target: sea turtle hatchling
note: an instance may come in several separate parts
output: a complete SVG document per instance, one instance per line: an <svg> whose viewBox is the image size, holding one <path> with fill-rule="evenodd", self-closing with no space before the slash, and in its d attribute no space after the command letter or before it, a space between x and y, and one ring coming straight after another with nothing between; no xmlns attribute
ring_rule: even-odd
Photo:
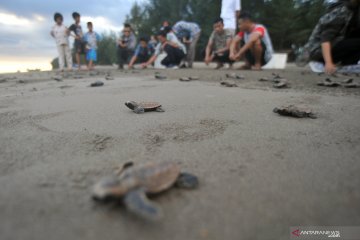
<svg viewBox="0 0 360 240"><path fill-rule="evenodd" d="M133 101L128 101L124 104L130 109L134 111L132 112L139 114L147 112L165 112L160 103L154 102L138 102L140 103Z"/></svg>
<svg viewBox="0 0 360 240"><path fill-rule="evenodd" d="M288 105L290 106L276 108L272 111L275 113L278 113L279 115L292 117L297 118L310 118L315 119L317 118L315 114L311 110L303 108L299 108L299 107L292 105Z"/></svg>
<svg viewBox="0 0 360 240"><path fill-rule="evenodd" d="M158 163L150 162L145 164L136 166L126 163L118 175L107 177L100 181L94 186L92 195L94 200L104 202L111 200L122 200L128 210L137 215L152 220L160 219L162 215L161 209L154 203L147 198L147 195L151 195L158 194L167 190L174 186L181 188L192 189L196 188L198 186L199 182L197 177L188 173L182 173L178 164L171 162L162 162Z"/></svg>
<svg viewBox="0 0 360 240"><path fill-rule="evenodd" d="M330 78L326 78L324 81L317 83L318 86L329 87L337 87L341 86L341 84L337 82L333 82Z"/></svg>
<svg viewBox="0 0 360 240"><path fill-rule="evenodd" d="M241 79L241 80L246 78L242 75L235 73L228 73L227 75L226 73L226 78L231 79Z"/></svg>
<svg viewBox="0 0 360 240"><path fill-rule="evenodd" d="M238 87L238 86L235 82L231 81L230 81L224 80L226 81L222 81L219 83L223 86L228 87Z"/></svg>

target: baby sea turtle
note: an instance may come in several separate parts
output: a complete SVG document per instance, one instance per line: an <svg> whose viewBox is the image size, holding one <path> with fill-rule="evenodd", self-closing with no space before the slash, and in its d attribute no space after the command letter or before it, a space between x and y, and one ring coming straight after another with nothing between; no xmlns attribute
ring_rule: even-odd
<svg viewBox="0 0 360 240"><path fill-rule="evenodd" d="M276 88L287 88L288 86L288 81L285 79L276 79L275 81L274 79L274 83L273 87Z"/></svg>
<svg viewBox="0 0 360 240"><path fill-rule="evenodd" d="M155 79L164 80L168 78L160 73L155 73Z"/></svg>
<svg viewBox="0 0 360 240"><path fill-rule="evenodd" d="M99 87L104 86L104 83L101 81L97 81L93 83L89 86L94 87Z"/></svg>
<svg viewBox="0 0 360 240"><path fill-rule="evenodd" d="M330 78L326 78L324 81L320 82L317 84L318 86L331 87L338 87L341 85L337 82L333 82Z"/></svg>
<svg viewBox="0 0 360 240"><path fill-rule="evenodd" d="M199 184L197 176L187 173L182 173L179 166L175 163L171 162L165 162L155 163L152 162L137 166L131 164L125 164L120 174L111 176L103 179L94 186L92 195L94 200L100 201L117 200L122 200L128 210L139 216L143 217L147 219L154 220L161 218L162 214L161 209L154 203L147 198L147 195L151 195L158 194L167 190L174 186L181 188L192 189L196 188Z"/></svg>
<svg viewBox="0 0 360 240"><path fill-rule="evenodd" d="M196 80L197 80L201 79L197 76L192 76L188 77L182 77L178 80L185 82Z"/></svg>
<svg viewBox="0 0 360 240"><path fill-rule="evenodd" d="M242 75L234 73L228 73L227 75L226 73L226 78L231 79L244 79L246 78Z"/></svg>
<svg viewBox="0 0 360 240"><path fill-rule="evenodd" d="M60 76L55 76L53 77L52 78L52 79L59 82L63 81L63 78Z"/></svg>
<svg viewBox="0 0 360 240"><path fill-rule="evenodd" d="M274 113L278 113L279 115L292 117L299 118L310 118L314 119L318 118L316 116L311 110L307 109L300 108L296 106L292 105L290 105L286 107L275 108L273 111Z"/></svg>
<svg viewBox="0 0 360 240"><path fill-rule="evenodd" d="M222 81L219 83L223 86L228 87L238 87L238 86L235 82L229 81Z"/></svg>
<svg viewBox="0 0 360 240"><path fill-rule="evenodd" d="M165 112L160 103L154 102L141 102L129 101L125 103L126 106L134 112L138 114L154 111L157 112Z"/></svg>

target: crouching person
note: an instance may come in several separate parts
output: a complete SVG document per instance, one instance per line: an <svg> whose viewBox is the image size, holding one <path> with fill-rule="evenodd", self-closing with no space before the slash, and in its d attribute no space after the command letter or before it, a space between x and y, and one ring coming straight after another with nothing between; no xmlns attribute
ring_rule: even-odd
<svg viewBox="0 0 360 240"><path fill-rule="evenodd" d="M238 21L240 32L237 34L232 42L230 49L230 59L234 61L245 60L245 65L240 68L245 69L261 70L261 68L271 60L273 53L273 48L270 36L264 25L258 24L254 22L251 15L247 12L243 12L239 17Z"/></svg>
<svg viewBox="0 0 360 240"><path fill-rule="evenodd" d="M175 37L168 41L167 38L168 33L164 29L157 34L157 35L159 42L152 57L146 63L142 64L142 67L145 68L150 65L154 63L159 55L163 52L164 52L168 55L161 61L161 64L167 68L177 68L178 66L184 58L186 53L186 49L182 43Z"/></svg>
<svg viewBox="0 0 360 240"><path fill-rule="evenodd" d="M143 64L149 61L149 60L152 56L154 54L154 50L153 45L149 43L147 38L143 37L141 39L140 37L139 43L131 60L128 67L130 68L128 69L132 69L136 63Z"/></svg>
<svg viewBox="0 0 360 240"><path fill-rule="evenodd" d="M224 29L224 23L222 18L217 18L214 22L213 26L214 30L211 35L208 42L205 53L205 62L207 66L213 61L217 63L216 69L219 69L223 67L226 62L232 67L233 61L229 59L229 52L230 46L232 39L232 33L228 30Z"/></svg>
<svg viewBox="0 0 360 240"><path fill-rule="evenodd" d="M133 56L134 50L136 46L136 38L131 26L132 25L126 24L124 24L124 28L120 37L120 38L117 43L117 49L118 65L118 69L124 69L124 64L127 64L129 61L129 57Z"/></svg>
<svg viewBox="0 0 360 240"><path fill-rule="evenodd" d="M336 65L356 65L360 60L360 0L340 0L329 8L327 13L321 18L313 31L306 46L307 54L312 62L310 64L313 71L318 72L324 71L329 74L333 74L337 70Z"/></svg>

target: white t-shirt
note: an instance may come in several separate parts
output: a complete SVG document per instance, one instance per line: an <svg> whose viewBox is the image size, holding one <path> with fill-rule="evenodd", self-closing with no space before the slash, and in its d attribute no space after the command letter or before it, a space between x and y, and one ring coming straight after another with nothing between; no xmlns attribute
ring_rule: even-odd
<svg viewBox="0 0 360 240"><path fill-rule="evenodd" d="M187 53L185 45L181 43L174 33L172 32L171 32L167 34L167 40L170 42L177 44L182 51L186 54ZM155 49L155 53L153 53L157 56L161 54L161 48L162 44L163 43L159 42Z"/></svg>
<svg viewBox="0 0 360 240"><path fill-rule="evenodd" d="M240 11L241 9L241 0L222 0L221 17L222 19L223 17L225 29L236 29L236 11Z"/></svg>
<svg viewBox="0 0 360 240"><path fill-rule="evenodd" d="M52 29L52 31L51 32L55 40L57 45L59 46L64 45L69 45L69 35L68 35L66 26L62 25L60 25L56 24Z"/></svg>

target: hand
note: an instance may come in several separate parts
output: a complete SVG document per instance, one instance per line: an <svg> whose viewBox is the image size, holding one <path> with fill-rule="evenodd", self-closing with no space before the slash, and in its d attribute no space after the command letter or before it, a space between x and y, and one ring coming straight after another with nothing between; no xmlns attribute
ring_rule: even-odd
<svg viewBox="0 0 360 240"><path fill-rule="evenodd" d="M236 55L233 53L231 53L229 57L230 60L236 60Z"/></svg>
<svg viewBox="0 0 360 240"><path fill-rule="evenodd" d="M167 42L165 42L161 47L163 51L165 47L168 43L169 42Z"/></svg>
<svg viewBox="0 0 360 240"><path fill-rule="evenodd" d="M206 57L205 58L205 64L208 65L209 65L209 64L212 60L213 59L209 56L208 56Z"/></svg>
<svg viewBox="0 0 360 240"><path fill-rule="evenodd" d="M147 68L148 64L146 63L142 63L141 66L143 69L146 68Z"/></svg>
<svg viewBox="0 0 360 240"><path fill-rule="evenodd" d="M330 63L326 63L325 66L325 73L329 74L333 74L335 73L337 69L336 70L336 65L331 62Z"/></svg>

